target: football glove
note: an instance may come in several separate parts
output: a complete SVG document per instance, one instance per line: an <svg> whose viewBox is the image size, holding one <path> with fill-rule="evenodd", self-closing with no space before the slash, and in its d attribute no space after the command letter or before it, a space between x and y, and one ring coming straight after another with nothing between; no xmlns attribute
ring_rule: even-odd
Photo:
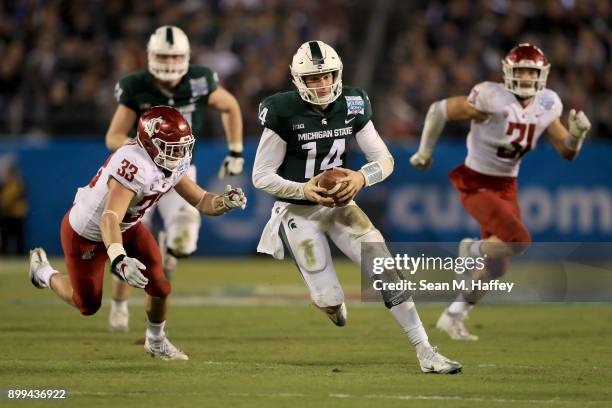
<svg viewBox="0 0 612 408"><path fill-rule="evenodd" d="M218 214L222 214L236 208L240 208L244 210L246 207L247 199L242 189L238 187L233 187L230 185L226 185L225 190L223 194L216 197L213 202L214 209Z"/></svg>
<svg viewBox="0 0 612 408"><path fill-rule="evenodd" d="M228 154L222 163L221 167L217 176L221 179L227 176L234 176L242 174L244 162L243 153L230 150Z"/></svg>
<svg viewBox="0 0 612 408"><path fill-rule="evenodd" d="M583 140L586 136L591 127L591 123L583 111L576 112L576 109L571 109L569 115L568 121L569 125L569 131L572 137L578 140Z"/></svg>
<svg viewBox="0 0 612 408"><path fill-rule="evenodd" d="M423 170L428 169L432 164L432 157L431 153L427 153L418 151L410 157L410 164L418 169Z"/></svg>
<svg viewBox="0 0 612 408"><path fill-rule="evenodd" d="M145 270L146 266L136 259L128 257L124 255L118 255L112 262L111 267L111 271L130 285L134 287L144 289L149 280L141 272L141 270Z"/></svg>

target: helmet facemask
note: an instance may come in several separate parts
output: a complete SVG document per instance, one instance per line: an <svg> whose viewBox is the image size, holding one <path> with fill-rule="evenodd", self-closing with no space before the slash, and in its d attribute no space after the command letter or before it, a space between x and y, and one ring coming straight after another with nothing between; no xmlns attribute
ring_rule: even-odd
<svg viewBox="0 0 612 408"><path fill-rule="evenodd" d="M190 49L188 38L182 30L174 26L162 26L155 31L151 36L147 45L148 59L148 68L150 73L156 78L165 82L171 82L182 78L187 72L189 67Z"/></svg>
<svg viewBox="0 0 612 408"><path fill-rule="evenodd" d="M194 136L183 136L179 142L167 142L159 138L152 138L153 145L158 149L158 153L154 160L154 161L159 167L172 172L183 162L190 163L192 156L192 152L195 140Z"/></svg>
<svg viewBox="0 0 612 408"><path fill-rule="evenodd" d="M521 98L526 98L534 96L537 92L545 88L550 68L550 64L540 49L530 44L520 44L512 49L502 61L503 75L505 86L512 93ZM516 70L520 68L532 69L538 72L537 78L533 79L529 78L522 78L516 75ZM532 86L525 87L520 84L531 81Z"/></svg>
<svg viewBox="0 0 612 408"><path fill-rule="evenodd" d="M338 55L333 48L321 41L310 41L301 45L294 56L290 68L292 77L292 81L296 87L301 98L307 102L316 105L326 105L331 103L337 99L342 93L342 73L343 65ZM304 78L310 75L319 75L332 72L333 78L332 84L327 86L310 88L307 85ZM316 91L330 87L329 95L319 96Z"/></svg>

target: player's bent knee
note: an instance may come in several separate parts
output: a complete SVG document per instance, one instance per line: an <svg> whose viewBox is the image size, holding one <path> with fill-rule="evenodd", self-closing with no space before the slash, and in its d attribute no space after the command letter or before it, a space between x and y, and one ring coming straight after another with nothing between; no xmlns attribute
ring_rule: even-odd
<svg viewBox="0 0 612 408"><path fill-rule="evenodd" d="M86 316L90 316L95 314L100 308L101 306L101 302L100 302L96 304L88 303L77 305L77 307L82 315Z"/></svg>
<svg viewBox="0 0 612 408"><path fill-rule="evenodd" d="M517 229L512 238L511 243L512 248L515 255L521 254L527 251L531 245L532 241L532 238L528 230L522 224L521 227Z"/></svg>
<svg viewBox="0 0 612 408"><path fill-rule="evenodd" d="M309 238L301 241L294 249L294 255L298 264L303 272L311 273L317 273L323 271L327 264L327 257L322 243L314 239Z"/></svg>
<svg viewBox="0 0 612 408"><path fill-rule="evenodd" d="M149 283L145 288L146 293L153 297L164 298L169 296L171 292L171 285L169 281L164 278L161 278Z"/></svg>

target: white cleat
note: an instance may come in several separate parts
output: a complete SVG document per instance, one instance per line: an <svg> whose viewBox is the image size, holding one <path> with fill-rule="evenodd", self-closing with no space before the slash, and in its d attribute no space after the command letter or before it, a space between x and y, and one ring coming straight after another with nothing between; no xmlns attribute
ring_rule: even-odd
<svg viewBox="0 0 612 408"><path fill-rule="evenodd" d="M38 248L32 249L29 254L29 277L32 285L39 289L43 289L48 287L43 281L39 274L40 267L46 265L50 265L45 251L43 248L39 247Z"/></svg>
<svg viewBox="0 0 612 408"><path fill-rule="evenodd" d="M478 336L471 334L464 325L464 321L467 317L467 313L463 314L459 313L455 314L448 311L446 308L437 321L436 326L438 329L448 334L452 340L467 341L474 341L478 340Z"/></svg>
<svg viewBox="0 0 612 408"><path fill-rule="evenodd" d="M109 321L108 330L111 332L129 332L129 312L121 310L115 310L111 309L109 316Z"/></svg>
<svg viewBox="0 0 612 408"><path fill-rule="evenodd" d="M462 372L462 366L459 362L453 361L438 353L437 348L430 346L425 346L421 347L417 346L417 356L422 372L426 373L449 374L454 374Z"/></svg>
<svg viewBox="0 0 612 408"><path fill-rule="evenodd" d="M317 306L314 302L312 302L317 308L324 312L329 319L337 326L341 327L346 325L347 319L347 309L344 301L339 307L335 306L325 307L321 307Z"/></svg>
<svg viewBox="0 0 612 408"><path fill-rule="evenodd" d="M189 357L182 351L176 347L170 342L166 336L156 339L146 336L144 347L146 352L150 354L153 357L157 357L163 360L189 360Z"/></svg>

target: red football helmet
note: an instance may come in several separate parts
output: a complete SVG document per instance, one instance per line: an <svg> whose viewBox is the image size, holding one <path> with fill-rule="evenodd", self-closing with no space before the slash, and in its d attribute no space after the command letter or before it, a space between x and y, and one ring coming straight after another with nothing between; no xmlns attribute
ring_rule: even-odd
<svg viewBox="0 0 612 408"><path fill-rule="evenodd" d="M167 106L155 106L144 112L139 119L137 131L137 141L139 145L145 149L156 165L169 171L173 171L181 162L185 160L189 163L191 159L195 139L192 133L189 125L180 113L174 108Z"/></svg>
<svg viewBox="0 0 612 408"><path fill-rule="evenodd" d="M526 43L522 43L513 48L505 57L502 61L503 71L503 76L506 88L511 92L520 97L524 98L533 96L540 90L545 88L546 82L550 67L550 64L540 49L533 45ZM529 87L522 87L520 82L525 82L526 79L517 77L514 72L516 68L528 68L538 70L539 74L537 79L532 80L533 86Z"/></svg>

